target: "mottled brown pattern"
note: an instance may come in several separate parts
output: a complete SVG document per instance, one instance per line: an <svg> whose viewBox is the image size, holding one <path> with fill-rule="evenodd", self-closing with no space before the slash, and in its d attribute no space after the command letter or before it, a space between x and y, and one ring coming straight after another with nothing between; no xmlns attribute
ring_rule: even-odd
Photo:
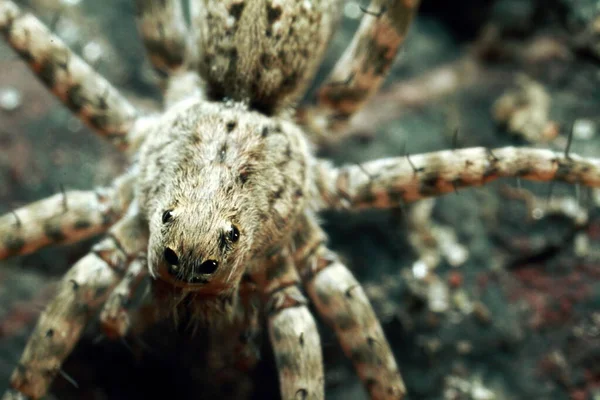
<svg viewBox="0 0 600 400"><path fill-rule="evenodd" d="M321 194L326 208L341 209L358 209L368 207L393 207L424 198L453 192L462 187L479 186L502 177L516 177L537 181L548 181L555 180L595 187L600 184L600 159L585 159L575 155L566 156L549 150L506 147L492 150L484 148L471 148L414 155L403 157L376 160L359 166L351 165L333 169L328 163L323 163L319 168L320 173L324 173L337 180L337 187L321 187ZM364 169L370 170L370 176L365 175Z"/></svg>
<svg viewBox="0 0 600 400"><path fill-rule="evenodd" d="M352 41L324 84L320 88L318 94L318 105L299 110L298 117L318 141L332 141L342 132L351 116L378 90L391 66L405 38L420 1L388 0L373 0L366 9L361 24Z"/></svg>
<svg viewBox="0 0 600 400"><path fill-rule="evenodd" d="M41 398L47 391L49 386L59 370L64 360L71 352L93 312L104 302L110 290L118 283L119 273L94 253L90 253L77 262L65 276L56 296L43 313L36 327L20 361L20 367L15 370L11 379L11 387L32 398ZM144 250L146 245L145 236L139 236L137 231L139 223L137 215L130 215L119 222L111 231L120 236L120 241L131 243L131 251L136 253ZM113 246L112 252L117 253L122 251ZM127 254L126 257L134 254Z"/></svg>
<svg viewBox="0 0 600 400"><path fill-rule="evenodd" d="M46 199L33 203L0 217L0 258L21 254L26 254L46 246L57 243L68 243L77 241L105 231L122 215L132 199L132 184L131 177L126 176L114 182L114 187L98 189L94 191L70 191L58 194Z"/></svg>
<svg viewBox="0 0 600 400"><path fill-rule="evenodd" d="M105 303L100 314L100 321L102 325L103 332L110 338L124 338L129 331L131 326L131 319L129 312L130 301L134 294L136 289L144 278L147 276L147 268L145 256L144 258L138 258L129 263L125 274L123 278L110 294Z"/></svg>
<svg viewBox="0 0 600 400"><path fill-rule="evenodd" d="M109 82L95 72L79 57L68 49L64 43L30 14L21 12L15 4L9 1L1 1L0 6L0 27L8 43L26 60L44 83L68 106L95 130L106 136L119 147L126 147L126 136L134 121L137 111Z"/></svg>
<svg viewBox="0 0 600 400"><path fill-rule="evenodd" d="M372 399L400 399L404 397L406 390L391 350L375 314L362 288L350 272L322 242L317 249L306 256L298 265L307 293L318 312L335 332L346 355L353 363ZM323 235L318 225L307 216L303 221L302 231L309 232L318 237ZM306 254L301 247L300 252Z"/></svg>
<svg viewBox="0 0 600 400"><path fill-rule="evenodd" d="M279 378L282 398L287 399L303 398L318 399L324 399L324 377L320 341L315 322L307 307L307 302L298 287L299 277L294 267L292 256L285 251L280 254L269 259L265 269L256 269L253 275L264 298L268 320L269 333L279 374ZM279 269L277 273L268 272L274 269Z"/></svg>

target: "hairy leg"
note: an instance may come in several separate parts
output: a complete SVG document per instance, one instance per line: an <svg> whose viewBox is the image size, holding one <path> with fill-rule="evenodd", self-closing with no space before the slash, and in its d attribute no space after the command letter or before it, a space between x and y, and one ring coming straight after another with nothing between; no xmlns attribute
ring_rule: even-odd
<svg viewBox="0 0 600 400"><path fill-rule="evenodd" d="M147 264L147 256L142 252L138 257L131 262L128 267L124 277L111 293L105 303L100 314L100 321L104 332L108 337L112 339L125 337L129 331L132 323L130 313L130 302L141 282L148 275Z"/></svg>
<svg viewBox="0 0 600 400"><path fill-rule="evenodd" d="M318 92L317 106L299 110L298 120L309 129L317 142L326 142L338 138L350 119L369 99L379 88L386 76L396 56L398 50L404 41L420 0L372 0L368 8L363 9L364 15L359 28L350 44Z"/></svg>
<svg viewBox="0 0 600 400"><path fill-rule="evenodd" d="M139 30L151 63L160 74L166 75L166 80L164 88L167 107L188 96L193 95L201 96L201 80L195 71L188 70L194 59L193 46L190 46L190 33L186 25L181 2L180 0L135 0L137 11Z"/></svg>
<svg viewBox="0 0 600 400"><path fill-rule="evenodd" d="M91 127L118 147L124 149L128 147L128 133L135 123L138 111L109 82L96 72L83 60L69 49L58 37L54 35L37 19L31 14L22 11L14 2L7 0L0 0L0 31L14 50L26 61L37 75L60 100Z"/></svg>
<svg viewBox="0 0 600 400"><path fill-rule="evenodd" d="M130 213L111 228L107 238L94 247L92 252L80 259L69 271L63 279L56 296L43 312L33 333L28 342L20 361L11 378L11 388L36 400L46 394L53 380L58 373L64 360L71 352L78 341L88 321L103 302L111 289L118 283L129 260L144 250L147 244L145 226L137 214L132 208ZM12 398L9 391L4 398Z"/></svg>
<svg viewBox="0 0 600 400"><path fill-rule="evenodd" d="M133 198L133 182L136 174L130 173L115 180L112 186L91 191L68 191L27 205L0 217L0 260L15 255L27 254L45 246L58 243L71 243L105 231L124 213Z"/></svg>
<svg viewBox="0 0 600 400"><path fill-rule="evenodd" d="M265 303L270 341L274 351L279 377L282 399L324 399L324 376L320 340L314 319L307 307L307 302L299 288L299 278L294 268L292 260L285 249L282 254L272 256L267 265L263 266L252 274L252 279L256 281L263 296Z"/></svg>
<svg viewBox="0 0 600 400"><path fill-rule="evenodd" d="M138 22L138 27L151 62L158 71L165 73L171 73L176 71L184 65L188 51L186 39L189 35L185 22L181 2L178 0L135 0Z"/></svg>
<svg viewBox="0 0 600 400"><path fill-rule="evenodd" d="M361 286L345 265L341 263L336 255L325 246L325 236L313 217L307 214L301 223L295 241L296 251L294 259L309 297L319 313L335 332L345 354L353 363L356 370L372 399L401 399L405 396L406 390L392 352L380 324L368 299Z"/></svg>
<svg viewBox="0 0 600 400"><path fill-rule="evenodd" d="M479 186L502 177L515 177L537 181L560 181L594 187L600 187L600 159L591 159L569 154L558 154L550 150L527 148L506 147L492 150L478 147L455 150L449 150L394 158L380 159L357 165L352 165L336 168L324 161L317 166L317 190L321 193L322 209L349 209L398 207L403 204L425 198L449 193L464 187Z"/></svg>

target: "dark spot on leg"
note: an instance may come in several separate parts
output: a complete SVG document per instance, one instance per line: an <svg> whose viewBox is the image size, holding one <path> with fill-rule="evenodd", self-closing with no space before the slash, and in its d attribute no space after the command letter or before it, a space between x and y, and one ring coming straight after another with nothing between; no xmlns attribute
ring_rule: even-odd
<svg viewBox="0 0 600 400"><path fill-rule="evenodd" d="M48 329L45 334L45 337L48 338L52 338L54 335L54 330L52 329Z"/></svg>
<svg viewBox="0 0 600 400"><path fill-rule="evenodd" d="M390 200L390 202L396 205L401 204L404 202L404 190L393 189L387 193Z"/></svg>
<svg viewBox="0 0 600 400"><path fill-rule="evenodd" d="M350 358L351 358L353 362L363 364L377 365L378 361L378 357L368 344L366 343L352 349Z"/></svg>
<svg viewBox="0 0 600 400"><path fill-rule="evenodd" d="M75 230L79 230L86 229L91 227L91 223L89 221L85 220L79 220L75 222L74 227Z"/></svg>
<svg viewBox="0 0 600 400"><path fill-rule="evenodd" d="M277 342L280 342L285 337L281 330L277 325L273 325L272 330L273 339Z"/></svg>
<svg viewBox="0 0 600 400"><path fill-rule="evenodd" d="M345 331L355 328L358 325L354 317L346 312L341 312L333 316L333 322L340 330Z"/></svg>
<svg viewBox="0 0 600 400"><path fill-rule="evenodd" d="M360 192L356 194L355 201L358 203L371 204L375 203L376 199L377 199L370 186L368 186L360 190Z"/></svg>
<svg viewBox="0 0 600 400"><path fill-rule="evenodd" d="M324 306L328 306L330 303L330 293L321 289L322 288L317 287L316 294L319 299L319 300Z"/></svg>
<svg viewBox="0 0 600 400"><path fill-rule="evenodd" d="M365 381L365 386L366 386L368 391L370 392L371 391L373 386L377 385L377 381L375 379L371 378L370 378Z"/></svg>
<svg viewBox="0 0 600 400"><path fill-rule="evenodd" d="M53 88L55 84L55 79L56 65L50 60L44 60L38 72L39 77L49 88Z"/></svg>
<svg viewBox="0 0 600 400"><path fill-rule="evenodd" d="M8 37L9 33L11 32L12 26L15 20L16 19L20 17L20 15L17 15L13 18L8 18L4 26L2 27L0 27L0 33Z"/></svg>
<svg viewBox="0 0 600 400"><path fill-rule="evenodd" d="M72 285L73 290L76 291L78 290L80 286L78 282L73 279L69 280L69 281Z"/></svg>
<svg viewBox="0 0 600 400"><path fill-rule="evenodd" d="M17 253L25 246L26 242L21 238L20 237L8 236L8 237L4 239L4 245L7 249L10 254L13 254Z"/></svg>
<svg viewBox="0 0 600 400"><path fill-rule="evenodd" d="M291 354L286 352L278 352L276 355L276 363L280 369L287 369L291 372L295 373L300 371L300 367L299 367L297 358Z"/></svg>
<svg viewBox="0 0 600 400"><path fill-rule="evenodd" d="M228 132L232 132L235 128L237 124L235 121L230 121L226 123L226 128Z"/></svg>
<svg viewBox="0 0 600 400"><path fill-rule="evenodd" d="M269 128L266 126L265 126L262 128L261 135L263 138L267 136L268 136L269 132Z"/></svg>
<svg viewBox="0 0 600 400"><path fill-rule="evenodd" d="M79 84L72 85L67 91L66 105L67 105L69 109L76 113L80 111L83 106L88 102L83 95L83 90Z"/></svg>
<svg viewBox="0 0 600 400"><path fill-rule="evenodd" d="M518 171L517 172L517 176L524 177L522 176L526 176L532 173L532 168L526 167L524 168L523 168Z"/></svg>
<svg viewBox="0 0 600 400"><path fill-rule="evenodd" d="M104 129L104 128L108 123L108 118L106 115L100 114L96 114L91 116L88 118L88 121L92 127L99 129Z"/></svg>
<svg viewBox="0 0 600 400"><path fill-rule="evenodd" d="M48 221L44 224L43 228L45 235L53 241L58 242L62 241L62 240L66 239L66 237L62 231L61 226L55 222L51 221Z"/></svg>
<svg viewBox="0 0 600 400"><path fill-rule="evenodd" d="M426 196L437 194L438 190L437 185L439 178L437 174L433 173L427 175L422 178L419 190L419 194Z"/></svg>

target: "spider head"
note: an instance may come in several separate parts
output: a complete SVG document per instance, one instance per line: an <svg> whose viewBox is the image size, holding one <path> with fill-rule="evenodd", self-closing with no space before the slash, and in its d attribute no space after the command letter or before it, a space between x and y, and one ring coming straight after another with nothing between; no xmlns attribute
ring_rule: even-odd
<svg viewBox="0 0 600 400"><path fill-rule="evenodd" d="M165 208L152 216L149 247L149 264L152 275L179 287L211 293L220 293L228 291L236 286L243 271L241 256L252 241L250 235L246 235L240 229L234 213L218 210L215 204L210 205L205 202L197 202L192 205L178 205Z"/></svg>

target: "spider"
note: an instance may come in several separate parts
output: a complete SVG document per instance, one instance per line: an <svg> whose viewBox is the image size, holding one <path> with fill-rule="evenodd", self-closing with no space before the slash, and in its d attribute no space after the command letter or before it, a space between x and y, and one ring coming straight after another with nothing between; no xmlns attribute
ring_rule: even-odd
<svg viewBox="0 0 600 400"><path fill-rule="evenodd" d="M318 91L318 105L294 108L317 69L340 13L341 1L190 0L190 25L178 0L137 0L139 29L152 65L166 77L163 112L153 113L134 106L36 19L9 0L0 0L0 28L6 39L46 85L85 123L131 157L131 167L110 186L91 191L64 192L0 216L0 258L29 253L52 244L72 242L106 231L106 236L70 269L62 281L58 293L42 315L25 350L5 398L42 398L92 317L99 311L104 333L115 338L138 332L169 317L209 332L213 367L252 369L254 339L265 320L279 375L281 397L285 399L324 397L324 377L321 344L309 302L332 329L373 399L404 398L406 390L385 335L361 286L327 244L327 240L316 215L327 210L349 211L370 208L389 208L509 176L541 181L557 180L600 187L600 160L527 148L470 148L376 160L360 165L336 166L313 155L312 144L334 139L380 86L406 34L419 2L415 0L375 0L368 6L352 43ZM151 281L151 292L136 309L128 302L142 281Z"/></svg>

